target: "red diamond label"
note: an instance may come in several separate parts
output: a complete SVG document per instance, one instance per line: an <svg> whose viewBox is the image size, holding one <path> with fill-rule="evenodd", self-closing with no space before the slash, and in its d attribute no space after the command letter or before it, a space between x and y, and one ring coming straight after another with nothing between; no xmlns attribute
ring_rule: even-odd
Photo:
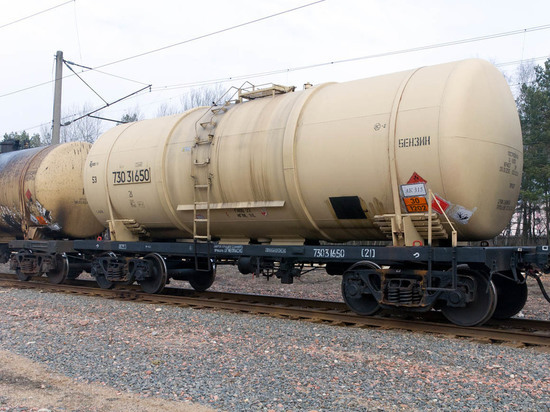
<svg viewBox="0 0 550 412"><path fill-rule="evenodd" d="M427 181L418 174L415 171L413 174L407 183L407 184L422 183L427 183Z"/></svg>
<svg viewBox="0 0 550 412"><path fill-rule="evenodd" d="M440 197L436 195L434 195L434 199L432 201L432 207L434 211L440 214L441 214L449 208L450 205L451 204Z"/></svg>

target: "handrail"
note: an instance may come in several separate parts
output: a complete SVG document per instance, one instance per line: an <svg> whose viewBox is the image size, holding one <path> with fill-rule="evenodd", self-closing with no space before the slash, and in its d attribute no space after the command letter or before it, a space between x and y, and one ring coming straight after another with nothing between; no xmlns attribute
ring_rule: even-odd
<svg viewBox="0 0 550 412"><path fill-rule="evenodd" d="M440 202L437 198L433 193L430 188L428 191L429 198L428 199L428 245L432 247L432 210L433 212L432 204L432 200L434 200L450 226L452 230L452 236L451 234L452 242L452 247L457 247L457 232L455 228L449 219L447 215L441 206Z"/></svg>

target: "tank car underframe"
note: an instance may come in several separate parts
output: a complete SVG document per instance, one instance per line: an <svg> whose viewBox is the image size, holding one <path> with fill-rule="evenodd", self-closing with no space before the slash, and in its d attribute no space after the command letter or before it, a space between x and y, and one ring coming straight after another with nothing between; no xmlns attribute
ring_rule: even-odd
<svg viewBox="0 0 550 412"><path fill-rule="evenodd" d="M549 271L549 246L527 247L400 247L333 245L328 246L262 245L179 242L123 242L86 240L64 241L30 241L19 240L10 242L13 263L22 256L44 254L51 256L67 256L70 274L88 265L101 287L110 287L116 282L139 283L145 292L159 293L170 278L188 280L196 290L205 290L214 282L216 265L237 265L241 273L252 273L278 277L284 283L292 283L294 278L315 269L324 268L329 274L342 275L342 291L344 299L350 308L357 313L371 315L382 309L421 312L439 308L451 322L469 326L481 324L492 317L501 319L513 316L523 308L527 295L525 276L532 273ZM199 266L211 270L198 270Z"/></svg>
<svg viewBox="0 0 550 412"><path fill-rule="evenodd" d="M23 281L29 280L34 276L41 276L45 274L51 283L59 284L72 277L71 268L72 267L73 272L80 266L72 255L70 258L68 253L75 252L70 244L66 242L46 241L42 241L38 243L34 241L18 241L26 243L26 247L19 248L9 257L10 269L15 271L18 278ZM79 273L86 267L84 266Z"/></svg>

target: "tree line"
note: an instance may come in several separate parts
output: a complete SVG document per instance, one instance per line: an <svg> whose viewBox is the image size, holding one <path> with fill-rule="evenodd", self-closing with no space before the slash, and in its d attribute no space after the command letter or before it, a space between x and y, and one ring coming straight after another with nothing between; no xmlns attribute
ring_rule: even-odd
<svg viewBox="0 0 550 412"><path fill-rule="evenodd" d="M522 129L524 150L524 162L521 192L515 215L504 234L509 236L508 243L521 245L534 244L548 244L548 235L550 231L550 91L550 58L541 66L524 67L520 75L520 91L517 97L516 101Z"/></svg>

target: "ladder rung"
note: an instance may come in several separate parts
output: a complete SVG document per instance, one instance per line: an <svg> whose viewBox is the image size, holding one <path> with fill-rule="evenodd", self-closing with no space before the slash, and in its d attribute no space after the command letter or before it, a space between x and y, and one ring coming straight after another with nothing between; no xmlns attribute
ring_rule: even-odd
<svg viewBox="0 0 550 412"><path fill-rule="evenodd" d="M195 139L195 144L211 144L213 141L215 135L211 133L209 133L206 140L202 140L201 137L202 136L196 136Z"/></svg>
<svg viewBox="0 0 550 412"><path fill-rule="evenodd" d="M200 162L197 160L194 161L194 165L199 166L201 166L206 165L210 163L210 159L208 158L206 161L202 162Z"/></svg>
<svg viewBox="0 0 550 412"><path fill-rule="evenodd" d="M223 107L215 107L211 109L211 112L215 114L219 113L221 111L226 112L228 109L226 107L222 106Z"/></svg>
<svg viewBox="0 0 550 412"><path fill-rule="evenodd" d="M210 187L210 185L208 184L196 184L194 187L197 189L205 189Z"/></svg>
<svg viewBox="0 0 550 412"><path fill-rule="evenodd" d="M209 240L210 238L210 236L206 235L196 235L195 234L194 239L202 239Z"/></svg>

